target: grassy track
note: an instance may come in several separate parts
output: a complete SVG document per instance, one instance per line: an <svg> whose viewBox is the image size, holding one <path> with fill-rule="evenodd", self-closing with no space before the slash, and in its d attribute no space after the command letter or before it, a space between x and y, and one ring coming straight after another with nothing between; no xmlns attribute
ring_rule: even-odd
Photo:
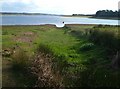
<svg viewBox="0 0 120 89"><path fill-rule="evenodd" d="M72 87L79 86L89 86L94 87L98 86L98 87L102 86L111 87L120 87L119 85L120 81L118 80L120 73L119 71L116 71L110 67L110 64L112 60L109 56L109 52L107 51L108 47L103 46L107 44L100 45L94 40L90 40L94 38L91 37L89 40L90 35L85 32L96 29L104 33L107 31L107 33L112 32L114 36L118 36L117 31L118 33L118 27L116 26L101 26L103 27L92 25L66 25L66 26L62 28L58 28L54 26L50 25L43 25L41 26L3 26L2 31L2 43L3 49L1 50L5 51L6 50L11 52L11 54L6 56L4 54L3 65L6 69L6 61L12 66L11 61L12 63L12 55L14 55L14 53L12 54L13 51L17 51L18 49L22 49L24 52L29 58L29 59L33 58L40 45L46 45L48 49L52 52L53 52L53 56L57 57L56 58L56 61L63 61L67 63L68 64L64 65L62 70L66 70L63 72L61 72L64 78L64 85L67 86L74 86ZM18 83L16 86L28 86L32 83L30 82L25 82L29 79L23 74L21 78L19 74L19 78L13 80L17 81L17 82L12 83L14 87L15 85L14 83ZM11 78L11 74L7 71L3 74L4 81L3 79L3 86L10 86L6 84L7 79L4 77L9 76L7 77ZM12 76L14 77L15 75L14 71L10 71L12 72ZM24 85L23 83L24 79L25 76L25 80ZM20 58L19 56L18 59ZM4 72L4 67L3 70Z"/></svg>

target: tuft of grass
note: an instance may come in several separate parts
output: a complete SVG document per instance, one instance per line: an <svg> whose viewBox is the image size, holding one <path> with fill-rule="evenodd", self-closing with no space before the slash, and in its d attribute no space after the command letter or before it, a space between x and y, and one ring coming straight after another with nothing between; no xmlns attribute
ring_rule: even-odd
<svg viewBox="0 0 120 89"><path fill-rule="evenodd" d="M17 49L13 55L12 56L12 63L13 69L18 70L23 70L28 68L30 64L29 58L27 54L21 49Z"/></svg>
<svg viewBox="0 0 120 89"><path fill-rule="evenodd" d="M52 56L52 51L49 45L44 44L40 44L38 48L37 49L38 52L41 52L47 54L51 54Z"/></svg>
<svg viewBox="0 0 120 89"><path fill-rule="evenodd" d="M94 44L92 43L86 43L80 46L80 51L87 51L93 48L94 46Z"/></svg>

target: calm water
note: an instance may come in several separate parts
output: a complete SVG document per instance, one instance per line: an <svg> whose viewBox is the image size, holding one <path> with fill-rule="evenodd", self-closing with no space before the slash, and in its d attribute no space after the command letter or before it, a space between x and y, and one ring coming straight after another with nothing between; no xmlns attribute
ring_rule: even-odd
<svg viewBox="0 0 120 89"><path fill-rule="evenodd" d="M13 15L5 15L7 16L2 16L2 23L0 23L0 25L36 25L49 24L53 24L57 26L57 27L61 27L65 25L62 23L64 21L65 24L99 24L114 25L118 25L118 20L114 20L98 19L88 18L72 17L67 17L57 16L41 15L15 15L17 16Z"/></svg>

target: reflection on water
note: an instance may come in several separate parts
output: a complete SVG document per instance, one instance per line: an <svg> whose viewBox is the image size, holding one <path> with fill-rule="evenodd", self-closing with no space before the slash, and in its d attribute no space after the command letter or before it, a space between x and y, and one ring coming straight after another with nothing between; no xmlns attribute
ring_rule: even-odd
<svg viewBox="0 0 120 89"><path fill-rule="evenodd" d="M64 27L65 24L61 24L63 23L59 24L56 24L56 27Z"/></svg>

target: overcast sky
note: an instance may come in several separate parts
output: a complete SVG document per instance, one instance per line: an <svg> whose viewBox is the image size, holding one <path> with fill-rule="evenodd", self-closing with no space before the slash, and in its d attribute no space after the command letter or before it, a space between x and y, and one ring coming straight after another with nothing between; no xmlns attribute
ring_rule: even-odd
<svg viewBox="0 0 120 89"><path fill-rule="evenodd" d="M118 4L119 0L0 0L0 6L2 5L0 12L2 11L11 12L32 12L41 13L58 14L93 14L98 10L107 10L105 9L114 10L118 10Z"/></svg>

